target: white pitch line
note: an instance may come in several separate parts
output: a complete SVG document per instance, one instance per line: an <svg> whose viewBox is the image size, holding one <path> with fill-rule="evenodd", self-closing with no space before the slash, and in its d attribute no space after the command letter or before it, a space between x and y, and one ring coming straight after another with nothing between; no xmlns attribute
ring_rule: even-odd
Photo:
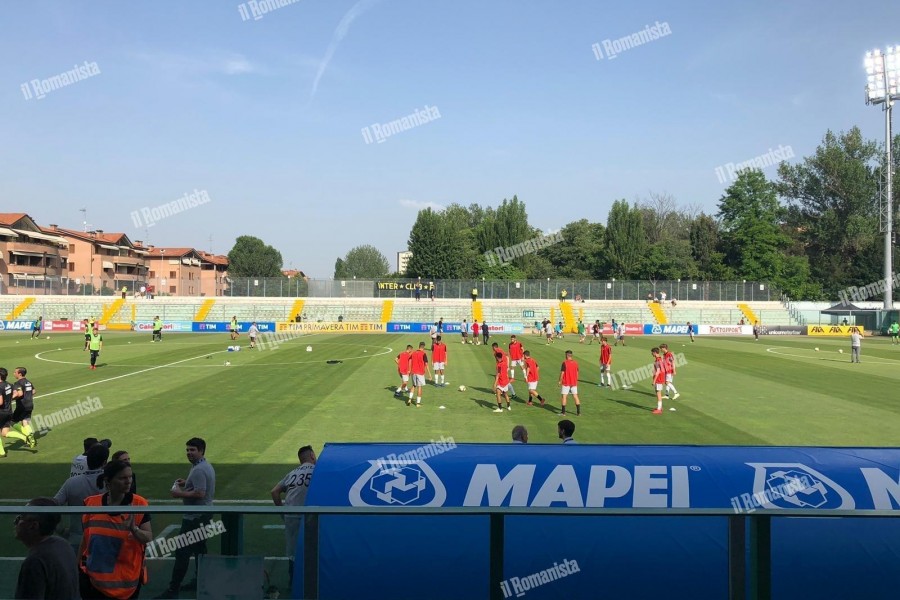
<svg viewBox="0 0 900 600"><path fill-rule="evenodd" d="M173 362L165 365L161 365L121 375L69 388L35 396L35 398L44 398L58 394L64 393L107 382L135 375L140 374L194 360L213 354L225 352L226 351L216 351L207 353L194 357ZM47 360L40 357L41 352L35 355L35 358L39 360Z"/></svg>
<svg viewBox="0 0 900 600"><path fill-rule="evenodd" d="M776 350L800 350L799 348L789 347L773 347L766 349L766 352L780 356L794 357L798 358L814 360L823 360L833 362L845 362L850 365L849 360L843 359L836 359L829 354L824 356L814 355L808 356L806 355L792 354L785 352L779 352ZM876 356L869 356L864 358L868 361L876 360L885 362L877 363L868 363L871 364L895 365L899 362L894 359L888 359ZM844 356L840 353L835 353L839 356ZM845 355L849 358L849 352ZM834 352L830 350L828 352Z"/></svg>

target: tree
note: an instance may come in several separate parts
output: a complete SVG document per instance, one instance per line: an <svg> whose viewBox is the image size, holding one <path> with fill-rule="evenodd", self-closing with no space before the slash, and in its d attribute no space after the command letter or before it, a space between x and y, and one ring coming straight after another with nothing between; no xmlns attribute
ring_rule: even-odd
<svg viewBox="0 0 900 600"><path fill-rule="evenodd" d="M698 277L705 280L728 280L734 277L733 272L724 265L724 255L720 250L719 225L713 217L701 213L690 223L689 234L691 253L697 265Z"/></svg>
<svg viewBox="0 0 900 600"><path fill-rule="evenodd" d="M722 220L722 240L725 251L726 264L734 269L738 276L755 281L772 281L782 274L784 260L783 251L789 244L789 238L783 233L780 223L785 211L778 202L774 184L768 182L760 169L747 169L739 172L737 179L725 192L719 203L719 216Z"/></svg>
<svg viewBox="0 0 900 600"><path fill-rule="evenodd" d="M472 265L465 262L471 259L471 253L467 247L467 240L465 235L453 230L453 221L442 214L427 208L418 213L417 219L410 233L408 248L412 253L407 270L408 277L420 277L454 279L464 277Z"/></svg>
<svg viewBox="0 0 900 600"><path fill-rule="evenodd" d="M236 239L235 245L228 254L229 263L228 270L229 277L281 277L283 261L281 253L271 246L266 245L261 239L251 236L241 236Z"/></svg>
<svg viewBox="0 0 900 600"><path fill-rule="evenodd" d="M361 245L350 250L343 260L338 257L335 267L334 279L345 278L373 279L385 276L391 270L387 259L376 247L369 245Z"/></svg>
<svg viewBox="0 0 900 600"><path fill-rule="evenodd" d="M552 276L563 278L588 280L600 276L604 260L604 245L605 227L599 223L591 223L586 218L565 225L561 231L564 241L552 245L540 251L540 255L548 260L553 272Z"/></svg>
<svg viewBox="0 0 900 600"><path fill-rule="evenodd" d="M638 206L632 207L624 200L618 200L612 206L608 216L606 232L606 246L612 277L627 278L636 276L646 247L646 238L643 229L642 214Z"/></svg>
<svg viewBox="0 0 900 600"><path fill-rule="evenodd" d="M789 205L787 221L791 235L797 239L808 260L811 277L822 284L826 292L832 294L849 285L862 285L882 278L883 254L876 202L880 169L876 163L881 157L881 150L876 142L864 140L858 127L837 135L829 130L813 155L794 165L783 163L779 166L777 190Z"/></svg>

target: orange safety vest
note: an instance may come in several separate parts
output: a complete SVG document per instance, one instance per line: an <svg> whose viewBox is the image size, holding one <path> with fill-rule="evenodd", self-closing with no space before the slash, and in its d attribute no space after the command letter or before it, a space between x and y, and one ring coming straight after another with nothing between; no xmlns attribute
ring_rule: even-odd
<svg viewBox="0 0 900 600"><path fill-rule="evenodd" d="M95 588L110 597L125 600L133 595L139 584L148 582L145 564L145 546L134 537L126 524L127 514L113 515L96 513L83 515L84 536L82 546L81 569L89 578ZM103 506L103 495L94 495L84 500L85 506ZM133 495L131 506L148 506L147 500L140 496ZM134 514L136 524L143 519L143 514Z"/></svg>

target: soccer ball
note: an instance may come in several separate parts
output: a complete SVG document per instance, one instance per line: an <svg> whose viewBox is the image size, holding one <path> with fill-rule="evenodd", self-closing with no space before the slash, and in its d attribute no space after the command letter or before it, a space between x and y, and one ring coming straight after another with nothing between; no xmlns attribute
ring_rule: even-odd
<svg viewBox="0 0 900 600"><path fill-rule="evenodd" d="M224 366L229 366L231 365L230 361L225 361Z"/></svg>
<svg viewBox="0 0 900 600"><path fill-rule="evenodd" d="M817 346L814 350L817 352L819 351L819 349Z"/></svg>
<svg viewBox="0 0 900 600"><path fill-rule="evenodd" d="M839 353L843 353L843 349L839 349Z"/></svg>
<svg viewBox="0 0 900 600"><path fill-rule="evenodd" d="M461 392L465 392L467 389L465 385L460 385L458 389Z"/></svg>
<svg viewBox="0 0 900 600"><path fill-rule="evenodd" d="M45 337L47 338L45 339L48 339L49 341L50 337L49 335Z"/></svg>
<svg viewBox="0 0 900 600"><path fill-rule="evenodd" d="M307 346L306 350L307 352L311 352L312 350L312 346Z"/></svg>

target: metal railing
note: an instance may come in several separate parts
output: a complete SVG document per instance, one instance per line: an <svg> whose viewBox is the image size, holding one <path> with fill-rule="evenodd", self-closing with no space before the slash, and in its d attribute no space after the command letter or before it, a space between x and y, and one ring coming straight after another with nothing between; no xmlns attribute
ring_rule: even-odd
<svg viewBox="0 0 900 600"><path fill-rule="evenodd" d="M452 517L457 516L488 516L490 520L489 547L490 564L489 587L485 595L493 600L501 600L505 550L504 530L506 516L549 516L595 518L622 517L684 517L699 518L728 517L728 598L732 600L769 600L772 596L772 520L779 518L900 518L900 511L879 510L779 509L774 510L758 509L752 513L740 513L727 509L646 508L640 509L571 508L443 507L424 508L420 507L301 507L285 506L278 508L271 506L150 506L84 507L44 507L0 506L0 515L49 513L66 514L115 513L175 514L188 513L210 515L221 514L225 529L221 536L221 554L226 555L242 555L244 547L244 515L304 515L303 540L304 547L303 566L304 598L315 599L319 598L319 532L321 515L371 515Z"/></svg>

